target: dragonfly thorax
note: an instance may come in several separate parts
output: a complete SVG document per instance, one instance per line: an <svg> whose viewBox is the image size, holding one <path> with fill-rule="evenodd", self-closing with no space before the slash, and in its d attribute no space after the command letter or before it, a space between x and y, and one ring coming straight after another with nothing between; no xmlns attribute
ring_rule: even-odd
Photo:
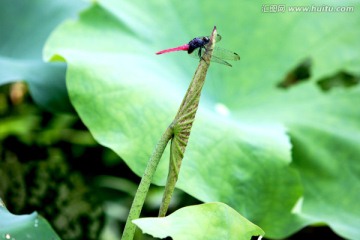
<svg viewBox="0 0 360 240"><path fill-rule="evenodd" d="M189 47L188 49L188 53L191 54L195 49L204 47L208 42L209 44L210 39L207 37L197 37L199 38L195 38L188 43Z"/></svg>

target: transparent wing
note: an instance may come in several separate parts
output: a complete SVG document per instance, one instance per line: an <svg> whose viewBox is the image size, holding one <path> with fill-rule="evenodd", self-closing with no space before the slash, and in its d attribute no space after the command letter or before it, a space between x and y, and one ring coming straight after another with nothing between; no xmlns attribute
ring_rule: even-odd
<svg viewBox="0 0 360 240"><path fill-rule="evenodd" d="M214 62L226 65L227 66L232 67L232 65L225 61L213 55L211 58L211 62Z"/></svg>
<svg viewBox="0 0 360 240"><path fill-rule="evenodd" d="M217 57L218 58L226 60L236 61L240 60L240 56L236 53L219 47L215 46L215 48L212 55Z"/></svg>
<svg viewBox="0 0 360 240"><path fill-rule="evenodd" d="M222 39L221 35L217 34L216 39L215 37L216 42L218 42Z"/></svg>
<svg viewBox="0 0 360 240"><path fill-rule="evenodd" d="M214 62L222 64L228 66L232 67L232 65L216 56L212 55L211 60L211 62ZM205 49L203 48L201 49L200 58L199 55L199 51L198 49L192 53L189 55L194 58L199 59L205 54Z"/></svg>

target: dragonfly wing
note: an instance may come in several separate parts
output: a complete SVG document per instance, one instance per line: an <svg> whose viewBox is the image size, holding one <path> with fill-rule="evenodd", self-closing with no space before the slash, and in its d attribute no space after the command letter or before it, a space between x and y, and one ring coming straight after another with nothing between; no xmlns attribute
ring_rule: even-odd
<svg viewBox="0 0 360 240"><path fill-rule="evenodd" d="M213 55L212 54L211 61L212 62L214 62L226 65L227 66L232 67L232 65L225 61Z"/></svg>
<svg viewBox="0 0 360 240"><path fill-rule="evenodd" d="M213 56L217 56L215 57L226 60L236 61L240 60L240 56L236 53L216 46L215 47L213 51Z"/></svg>
<svg viewBox="0 0 360 240"><path fill-rule="evenodd" d="M215 38L216 42L216 43L220 41L222 39L221 35L217 34Z"/></svg>
<svg viewBox="0 0 360 240"><path fill-rule="evenodd" d="M222 64L228 66L232 67L232 65L225 61L221 59L216 56L212 55L211 62L214 62ZM198 59L200 59L198 53L199 50L195 50L197 51L192 52L194 53L188 54L192 57ZM201 50L201 55L202 57L205 53L205 49L203 47Z"/></svg>

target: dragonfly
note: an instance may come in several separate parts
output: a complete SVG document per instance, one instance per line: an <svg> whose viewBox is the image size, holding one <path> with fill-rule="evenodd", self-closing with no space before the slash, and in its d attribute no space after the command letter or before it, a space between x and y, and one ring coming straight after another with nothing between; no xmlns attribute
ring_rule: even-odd
<svg viewBox="0 0 360 240"><path fill-rule="evenodd" d="M157 55L171 52L182 51L186 51L193 56L201 59L204 54L209 46L208 44L210 41L210 37L206 36L204 37L197 37L193 39L188 43L174 48L171 48L160 51L156 53ZM226 65L227 66L232 67L232 65L225 60L236 61L240 60L240 56L236 53L219 47L215 46L212 53L211 61L214 62ZM216 43L220 41L222 39L221 35L217 34L216 39L215 37Z"/></svg>

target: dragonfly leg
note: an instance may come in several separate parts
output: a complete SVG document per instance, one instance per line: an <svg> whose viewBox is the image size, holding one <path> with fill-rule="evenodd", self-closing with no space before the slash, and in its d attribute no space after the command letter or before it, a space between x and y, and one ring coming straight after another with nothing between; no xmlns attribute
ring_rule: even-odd
<svg viewBox="0 0 360 240"><path fill-rule="evenodd" d="M203 49L204 48L205 50L205 47L199 47L198 56L198 57L206 63L207 63L203 57L202 55Z"/></svg>
<svg viewBox="0 0 360 240"><path fill-rule="evenodd" d="M202 47L199 47L198 53L198 57L201 59L203 59L201 54L202 50Z"/></svg>

